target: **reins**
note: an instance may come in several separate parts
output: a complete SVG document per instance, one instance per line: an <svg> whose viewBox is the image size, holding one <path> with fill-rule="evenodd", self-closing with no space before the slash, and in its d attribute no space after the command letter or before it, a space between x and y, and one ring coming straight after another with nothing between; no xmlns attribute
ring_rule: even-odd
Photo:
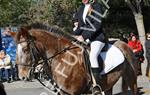
<svg viewBox="0 0 150 95"><path fill-rule="evenodd" d="M64 48L58 52L55 53L55 54L48 58L46 56L46 58L40 55L40 57L39 55L37 59L35 55L36 54L40 53L39 52L37 47L36 47L34 39L32 37L31 35L29 38L29 40L26 40L18 42L18 44L20 44L24 42L27 42L29 46L30 50L31 59L32 65L20 64L17 65L24 66L28 66L26 67L31 68L30 75L32 76L34 73L36 66L41 65L39 64L43 64L43 67L42 65L41 69L44 68L44 65L48 66L51 71L51 66L49 66L49 63L51 63L53 59L57 56L66 52L66 51L79 48L78 46L73 46L73 44L70 45ZM61 91L67 94L70 94L66 92L61 88L57 85L57 84L53 79L51 75L51 80L50 82L52 83L53 87L55 90L54 92L59 92ZM41 80L37 78L37 79L39 82L41 84L48 89L51 90L51 89L47 87L48 86L44 84ZM41 58L41 60L38 59ZM47 76L49 76L48 73ZM78 43L79 45L79 42Z"/></svg>
<svg viewBox="0 0 150 95"><path fill-rule="evenodd" d="M45 69L47 69L50 70L50 73L46 73L47 76L49 76L51 81L50 81L53 86L54 90L55 88L54 92L58 92L59 93L61 91L67 94L68 94L70 93L66 93L61 87L59 87L52 77L51 70L51 68L50 63L52 63L52 60L59 55L65 53L66 51L79 48L80 45L82 47L84 48L88 48L87 44L82 42L77 41L74 37L70 36L71 38L71 42L72 44L66 47L65 47L61 50L55 53L51 56L48 59L45 53L44 55L39 54L38 48L36 46L35 40L32 36L32 34L30 34L29 38L26 40L18 42L17 44L21 44L22 43L27 42L28 45L30 50L30 55L32 64L29 65L25 64L17 64L21 66L25 66L32 69L30 71L29 73L31 76L32 77L35 71L36 67L37 66L41 64L42 64L41 70L45 66L49 67ZM47 88L47 84L46 86L41 80L37 78L37 79L39 82L41 84L48 89L51 90L48 86ZM78 45L79 45L79 46L74 46L74 42L75 43Z"/></svg>

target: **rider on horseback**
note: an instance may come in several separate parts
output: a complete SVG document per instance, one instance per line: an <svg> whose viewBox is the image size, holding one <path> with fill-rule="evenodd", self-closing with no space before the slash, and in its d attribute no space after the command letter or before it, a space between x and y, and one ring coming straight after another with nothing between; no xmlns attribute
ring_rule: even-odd
<svg viewBox="0 0 150 95"><path fill-rule="evenodd" d="M81 5L80 9L78 11L75 15L74 20L75 20L74 22L75 28L73 29L74 31L75 38L80 41L87 41L87 40L91 42L90 47L91 51L90 52L90 60L92 71L93 74L96 81L96 84L99 84L100 80L100 70L98 61L98 57L101 51L105 44L105 38L102 29L102 22L101 24L102 17L97 14L102 14L101 9L101 5L95 0L82 0L83 5Z"/></svg>

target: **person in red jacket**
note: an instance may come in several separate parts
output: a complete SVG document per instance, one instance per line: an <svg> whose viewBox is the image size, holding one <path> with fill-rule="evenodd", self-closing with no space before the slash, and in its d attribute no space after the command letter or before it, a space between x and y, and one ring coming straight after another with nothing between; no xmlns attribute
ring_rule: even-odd
<svg viewBox="0 0 150 95"><path fill-rule="evenodd" d="M144 59L143 52L143 48L141 43L139 39L136 39L138 38L134 35L131 35L131 39L132 40L128 41L128 44L133 51L135 55L136 56L139 63L139 64L138 68L139 66L138 71L138 75L142 75L141 68L141 63L143 63Z"/></svg>
<svg viewBox="0 0 150 95"><path fill-rule="evenodd" d="M128 44L133 51L134 53L138 53L138 52L142 51L142 46L140 42L136 37L134 34L131 38L131 39L128 43Z"/></svg>

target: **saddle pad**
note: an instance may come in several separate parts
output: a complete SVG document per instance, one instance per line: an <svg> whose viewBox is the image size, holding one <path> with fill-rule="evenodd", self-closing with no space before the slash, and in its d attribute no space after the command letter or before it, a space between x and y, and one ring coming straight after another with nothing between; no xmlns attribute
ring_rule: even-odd
<svg viewBox="0 0 150 95"><path fill-rule="evenodd" d="M103 75L109 72L119 65L123 63L125 59L123 54L120 50L120 49L114 46L109 44L108 46L108 50L100 53L100 55L102 59L104 64L103 65L104 67L101 73L101 75Z"/></svg>

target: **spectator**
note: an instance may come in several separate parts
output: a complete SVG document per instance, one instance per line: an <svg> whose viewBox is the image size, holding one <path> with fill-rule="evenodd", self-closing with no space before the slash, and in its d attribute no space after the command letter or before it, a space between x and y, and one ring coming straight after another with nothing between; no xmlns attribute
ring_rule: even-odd
<svg viewBox="0 0 150 95"><path fill-rule="evenodd" d="M1 31L1 27L0 29L0 50L2 50L2 42Z"/></svg>
<svg viewBox="0 0 150 95"><path fill-rule="evenodd" d="M5 78L9 84L11 80L10 76L11 78L11 59L9 55L4 52L6 51L2 50L0 52L1 57L0 62L2 63L0 63L2 67L1 69L2 71L1 70L2 74L1 72L2 76L4 71Z"/></svg>
<svg viewBox="0 0 150 95"><path fill-rule="evenodd" d="M149 77L149 81L150 79L150 33L147 33L147 38L146 36L147 39L145 45L146 49L146 53L147 63L148 61L146 71L146 76L148 76Z"/></svg>
<svg viewBox="0 0 150 95"><path fill-rule="evenodd" d="M1 56L1 52L0 54L0 81L1 81L5 80L3 79L4 75L3 76L4 67L4 63L2 59L4 58Z"/></svg>
<svg viewBox="0 0 150 95"><path fill-rule="evenodd" d="M2 44L3 48L6 52L9 56L10 54L11 59L11 63L12 69L11 68L12 72L11 71L12 75L12 79L14 80L18 80L19 78L18 79L18 74L17 65L15 64L16 58L16 45L12 36L11 35L16 33L12 32L10 27L6 27L3 33L2 38Z"/></svg>
<svg viewBox="0 0 150 95"><path fill-rule="evenodd" d="M10 35L11 29L10 27L5 27L4 30L3 34L1 35L5 36Z"/></svg>
<svg viewBox="0 0 150 95"><path fill-rule="evenodd" d="M18 74L18 66L14 63L12 63L12 78L14 81L19 80L20 80Z"/></svg>
<svg viewBox="0 0 150 95"><path fill-rule="evenodd" d="M129 35L128 34L120 33L120 40L126 43L128 43L129 37Z"/></svg>
<svg viewBox="0 0 150 95"><path fill-rule="evenodd" d="M136 56L139 63L138 66L139 64L138 69L138 75L142 75L141 67L141 63L143 63L144 59L143 52L144 54L143 50L142 45L135 35L133 35L132 34L131 39L128 43L128 44L133 51L135 55Z"/></svg>

